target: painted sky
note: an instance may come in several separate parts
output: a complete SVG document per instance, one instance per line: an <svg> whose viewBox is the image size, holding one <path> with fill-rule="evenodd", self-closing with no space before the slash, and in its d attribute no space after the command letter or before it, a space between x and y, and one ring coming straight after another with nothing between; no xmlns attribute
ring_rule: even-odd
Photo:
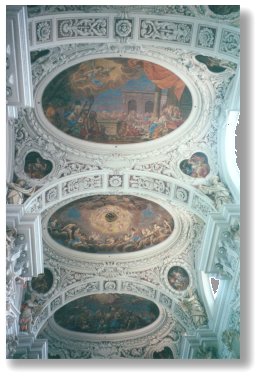
<svg viewBox="0 0 264 384"><path fill-rule="evenodd" d="M154 92L155 88L154 84L144 75L138 79L134 79L130 80L123 86L116 89L110 89L96 96L92 109L97 112L100 111L110 111L108 112L115 111L120 112L123 110L122 97L122 91L126 91L149 92Z"/></svg>

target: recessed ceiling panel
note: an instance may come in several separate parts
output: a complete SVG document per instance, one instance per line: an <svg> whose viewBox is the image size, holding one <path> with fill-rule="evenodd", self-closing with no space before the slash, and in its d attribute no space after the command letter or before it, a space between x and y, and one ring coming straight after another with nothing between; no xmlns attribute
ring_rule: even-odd
<svg viewBox="0 0 264 384"><path fill-rule="evenodd" d="M49 235L58 243L68 248L81 252L110 254L115 253L121 253L138 251L156 245L167 239L172 232L174 227L174 222L172 217L164 208L153 202L139 197L127 195L104 195L100 196L91 196L80 199L70 203L61 208L50 217L48 224Z"/></svg>
<svg viewBox="0 0 264 384"><path fill-rule="evenodd" d="M65 305L55 313L54 318L57 324L71 331L98 334L108 334L126 332L140 329L149 325L155 321L159 315L159 310L156 304L146 299L132 295L122 294L110 294L95 294L77 299Z"/></svg>
<svg viewBox="0 0 264 384"><path fill-rule="evenodd" d="M48 85L44 91L42 99L42 105L46 117L52 125L67 134L85 141L108 144L125 144L138 143L153 140L166 135L177 129L189 116L192 106L192 100L190 92L186 85L176 74L161 66L148 61L123 58L106 58L86 61L65 70L56 76Z"/></svg>

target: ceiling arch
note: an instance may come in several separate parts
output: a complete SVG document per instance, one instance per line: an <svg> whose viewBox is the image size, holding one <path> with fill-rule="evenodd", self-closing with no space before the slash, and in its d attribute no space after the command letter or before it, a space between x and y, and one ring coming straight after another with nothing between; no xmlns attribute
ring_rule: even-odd
<svg viewBox="0 0 264 384"><path fill-rule="evenodd" d="M239 70L239 12L233 9L204 6L120 6L30 6L26 29L30 37L31 69L34 104L27 107L22 103L16 121L8 121L8 139L14 142L14 160L8 161L8 204L13 204L12 196L18 196L22 204L19 210L14 204L7 211L13 221L23 219L29 227L34 220L38 222L39 265L44 258L43 274L28 283L23 295L20 319L18 313L12 330L27 330L31 338L49 339L51 355L69 358L137 358L167 358L195 358L200 353L205 356L204 347L215 345L216 338L221 356L230 356L221 339L223 332L238 327L231 322L238 317L239 262L236 238L238 225L232 218L240 214L232 212L240 196L231 185L229 169L225 162L226 150L227 112L237 95ZM142 143L100 143L84 141L60 131L46 119L41 103L46 88L61 72L91 61L104 60L119 63L123 60L142 60L162 67L182 79L190 91L193 107L189 117L182 125L169 134ZM169 212L174 221L174 227L168 238L152 247L118 254L81 252L64 247L48 235L49 218L59 210L84 198L99 196L120 198L128 195L156 203ZM160 310L161 316L147 329L135 330L138 334L122 335L116 340L106 335L87 336L86 340L56 325L53 318L56 311L77 299L94 294L134 295L153 302ZM213 303L207 277L212 273L218 273L221 279L228 277L228 282L220 285L225 288ZM116 220L117 212L112 210L104 216L107 223ZM23 324L28 311L32 317L33 323ZM135 105L130 103L130 110L135 109ZM150 102L146 109L153 109Z"/></svg>
<svg viewBox="0 0 264 384"><path fill-rule="evenodd" d="M137 194L144 196L157 197L162 200L168 200L176 204L181 204L187 207L192 211L205 220L209 213L215 211L215 208L212 201L198 190L181 182L181 183L172 178L162 175L155 175L155 178L151 173L139 171L127 171L126 174L113 174L107 171L92 171L65 177L50 183L48 187L43 187L33 196L28 199L25 206L27 212L36 212L40 213L47 209L52 207L59 202L71 198L77 199L88 194L103 194L107 191L111 193L122 194L126 193ZM112 179L117 179L117 184Z"/></svg>
<svg viewBox="0 0 264 384"><path fill-rule="evenodd" d="M75 13L69 14L61 12L51 7L45 11L46 16L38 16L39 10L35 9L36 13L32 13L29 23L31 34L31 49L47 49L55 45L82 43L88 39L91 43L95 41L112 43L118 41L123 43L128 41L140 44L152 44L159 46L165 43L169 46L180 46L186 50L191 49L197 52L207 51L215 55L237 61L239 56L239 31L230 24L239 20L239 11L225 15L216 14L206 6L196 6L186 14L170 9L164 14L164 9L160 5L159 15L155 15L158 9L153 9L149 6L144 11L141 6L137 8L122 8L117 9L104 7L94 9L94 13L89 9L79 12L77 7ZM217 22L222 18L222 23ZM89 11L89 16L85 13ZM215 17L219 20L214 21Z"/></svg>
<svg viewBox="0 0 264 384"><path fill-rule="evenodd" d="M147 329L142 329L135 332L140 336L144 335L144 332L155 332L163 326L165 318L166 311L169 311L186 330L190 331L195 329L197 325L192 322L188 316L188 311L184 310L179 301L173 294L169 294L161 289L157 289L153 284L141 281L140 284L132 279L125 279L106 280L101 277L96 279L89 279L81 284L75 284L65 289L61 289L59 295L54 295L42 305L41 312L34 316L33 321L32 329L35 334L38 334L47 321L58 309L62 308L65 304L77 299L91 294L110 293L124 293L133 294L152 301L158 305L161 314L157 320ZM110 335L96 336L87 334L86 338L91 340L110 339L114 338ZM201 309L200 317L205 324L207 321L207 316ZM120 338L129 339L128 335L119 334ZM64 334L69 332L59 327ZM78 339L84 335L77 335Z"/></svg>

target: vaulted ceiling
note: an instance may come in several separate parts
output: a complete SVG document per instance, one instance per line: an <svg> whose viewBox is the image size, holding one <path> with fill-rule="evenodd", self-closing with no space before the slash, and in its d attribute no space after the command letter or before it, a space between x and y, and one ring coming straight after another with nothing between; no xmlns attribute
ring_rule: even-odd
<svg viewBox="0 0 264 384"><path fill-rule="evenodd" d="M18 338L33 335L34 341L47 340L49 358L236 358L240 355L237 343L239 328L239 174L235 159L235 130L239 113L239 8L234 6L53 6L27 6L25 39L28 43L28 74L21 63L11 60L19 48L11 43L11 33L7 35L7 74L8 139L15 151L10 151L7 163L7 178L9 183L7 217L19 203L26 217L38 217L40 225L37 231L41 239L34 257L41 270L21 273L28 280L23 292L22 308L18 323ZM30 308L31 325L23 326L25 308ZM217 295L213 294L212 277L217 284ZM16 90L9 80L11 75L17 84ZM10 7L10 18L15 9ZM24 76L19 80L21 70Z"/></svg>

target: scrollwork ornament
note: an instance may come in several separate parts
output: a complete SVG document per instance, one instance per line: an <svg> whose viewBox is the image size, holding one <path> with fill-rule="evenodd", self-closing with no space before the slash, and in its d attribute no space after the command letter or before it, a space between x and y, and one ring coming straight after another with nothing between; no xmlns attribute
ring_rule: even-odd
<svg viewBox="0 0 264 384"><path fill-rule="evenodd" d="M28 11L29 19L41 15L45 15L67 13L78 12L89 13L109 13L109 11L113 11L120 12L122 8L128 12L131 11L139 13L143 13L161 15L168 15L166 14L174 15L195 16L197 12L193 6L177 5L130 5L126 4L125 6L115 5L53 5L36 5L28 7Z"/></svg>
<svg viewBox="0 0 264 384"><path fill-rule="evenodd" d="M58 199L58 188L56 187L54 187L52 188L46 192L45 196L46 200L47 203L52 202Z"/></svg>
<svg viewBox="0 0 264 384"><path fill-rule="evenodd" d="M107 37L108 19L106 18L99 18L91 17L89 18L76 19L70 18L72 19L66 19L58 20L58 38L65 38L88 37Z"/></svg>
<svg viewBox="0 0 264 384"><path fill-rule="evenodd" d="M123 281L122 284L122 288L124 291L131 292L149 297L153 299L156 297L156 290L151 287L147 287L143 285L136 283L128 281Z"/></svg>
<svg viewBox="0 0 264 384"><path fill-rule="evenodd" d="M143 39L152 39L172 41L180 43L189 44L191 40L192 34L192 24L179 23L171 21L144 19L146 20L141 20L140 33L140 37Z"/></svg>
<svg viewBox="0 0 264 384"><path fill-rule="evenodd" d="M239 57L240 51L240 37L238 33L224 29L222 33L220 45L220 49L219 47L220 52L229 54L236 57Z"/></svg>
<svg viewBox="0 0 264 384"><path fill-rule="evenodd" d="M68 195L73 193L91 189L98 188L102 187L102 176L92 176L90 177L82 177L75 180L72 180L68 182L63 183L62 188L62 194L63 196Z"/></svg>
<svg viewBox="0 0 264 384"><path fill-rule="evenodd" d="M41 212L43 205L43 199L41 195L39 196L37 196L31 203L28 209L26 207L26 210L30 213L37 213Z"/></svg>
<svg viewBox="0 0 264 384"><path fill-rule="evenodd" d="M50 20L46 20L44 21L43 21L36 23L36 36L37 42L46 42L51 40L52 24L51 25L52 21Z"/></svg>
<svg viewBox="0 0 264 384"><path fill-rule="evenodd" d="M175 196L175 198L181 201L186 202L188 201L189 194L187 190L183 188L179 187L176 187Z"/></svg>

